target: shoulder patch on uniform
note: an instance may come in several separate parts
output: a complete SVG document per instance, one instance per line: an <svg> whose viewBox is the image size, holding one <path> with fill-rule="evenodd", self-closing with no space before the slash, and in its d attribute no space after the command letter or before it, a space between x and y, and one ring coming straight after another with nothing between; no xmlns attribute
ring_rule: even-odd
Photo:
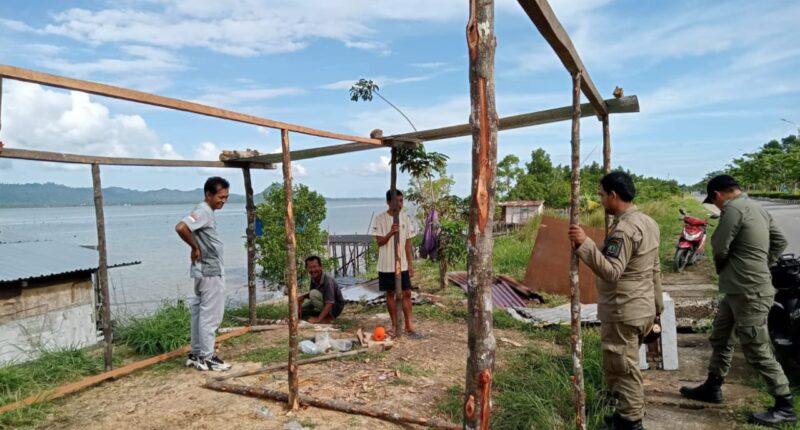
<svg viewBox="0 0 800 430"><path fill-rule="evenodd" d="M612 237L607 240L603 249L603 254L610 257L615 257L615 258L619 256L621 251L623 242L622 238Z"/></svg>

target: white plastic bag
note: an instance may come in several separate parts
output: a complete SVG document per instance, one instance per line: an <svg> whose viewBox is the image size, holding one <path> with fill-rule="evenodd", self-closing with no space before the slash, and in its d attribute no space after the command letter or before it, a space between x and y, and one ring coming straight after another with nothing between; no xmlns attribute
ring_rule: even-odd
<svg viewBox="0 0 800 430"><path fill-rule="evenodd" d="M326 330L325 332L315 332L315 340L314 342L319 353L324 353L328 351L332 345L329 334Z"/></svg>
<svg viewBox="0 0 800 430"><path fill-rule="evenodd" d="M299 347L302 353L309 354L315 355L320 353L320 351L312 340L305 340L299 343Z"/></svg>
<svg viewBox="0 0 800 430"><path fill-rule="evenodd" d="M338 351L343 352L351 350L353 346L353 341L345 339L335 339L330 341L333 348Z"/></svg>

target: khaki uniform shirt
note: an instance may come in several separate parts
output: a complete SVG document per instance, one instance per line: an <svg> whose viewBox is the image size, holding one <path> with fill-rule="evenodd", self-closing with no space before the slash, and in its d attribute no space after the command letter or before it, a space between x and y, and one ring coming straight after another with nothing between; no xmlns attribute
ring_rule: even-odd
<svg viewBox="0 0 800 430"><path fill-rule="evenodd" d="M601 250L589 237L576 251L580 259L597 275L598 301L598 317L603 322L625 322L654 316L663 310L661 287L659 252L660 236L659 227L655 221L632 206L616 219Z"/></svg>
<svg viewBox="0 0 800 430"><path fill-rule="evenodd" d="M770 214L756 202L742 194L724 203L718 225L711 239L716 270L719 275L719 288L721 293L730 294L743 294L774 295L769 266L776 261L787 245L787 240L775 225Z"/></svg>

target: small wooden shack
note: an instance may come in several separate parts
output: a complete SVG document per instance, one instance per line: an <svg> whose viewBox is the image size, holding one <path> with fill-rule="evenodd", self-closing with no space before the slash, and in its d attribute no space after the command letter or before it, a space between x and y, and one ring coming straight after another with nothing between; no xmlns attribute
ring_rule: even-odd
<svg viewBox="0 0 800 430"><path fill-rule="evenodd" d="M98 251L75 245L44 241L32 242L0 243L0 326L0 363L21 362L36 358L42 350L90 346L96 344L98 339L97 310L99 306L94 279L98 266ZM117 267L133 263L124 263L108 267Z"/></svg>
<svg viewBox="0 0 800 430"><path fill-rule="evenodd" d="M544 200L529 200L525 201L521 200L516 201L510 201L500 202L498 205L502 208L501 218L506 225L523 225L530 219L544 213Z"/></svg>

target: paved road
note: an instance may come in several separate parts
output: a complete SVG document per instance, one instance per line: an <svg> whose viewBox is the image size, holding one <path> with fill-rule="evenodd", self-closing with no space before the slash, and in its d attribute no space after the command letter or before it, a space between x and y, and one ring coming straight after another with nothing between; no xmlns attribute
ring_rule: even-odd
<svg viewBox="0 0 800 430"><path fill-rule="evenodd" d="M796 204L783 204L768 202L761 202L764 207L772 214L774 220L788 240L789 244L785 252L800 255L800 205Z"/></svg>

